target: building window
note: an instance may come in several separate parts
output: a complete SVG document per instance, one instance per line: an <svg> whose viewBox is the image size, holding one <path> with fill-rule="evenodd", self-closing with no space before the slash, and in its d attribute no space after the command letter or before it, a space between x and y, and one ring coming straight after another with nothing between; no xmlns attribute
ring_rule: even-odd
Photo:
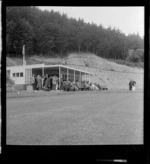
<svg viewBox="0 0 150 164"><path fill-rule="evenodd" d="M20 75L20 77L23 77L23 72L21 72Z"/></svg>
<svg viewBox="0 0 150 164"><path fill-rule="evenodd" d="M16 73L13 73L13 77L16 77Z"/></svg>
<svg viewBox="0 0 150 164"><path fill-rule="evenodd" d="M23 72L19 72L21 73L13 73L13 77L23 77Z"/></svg>

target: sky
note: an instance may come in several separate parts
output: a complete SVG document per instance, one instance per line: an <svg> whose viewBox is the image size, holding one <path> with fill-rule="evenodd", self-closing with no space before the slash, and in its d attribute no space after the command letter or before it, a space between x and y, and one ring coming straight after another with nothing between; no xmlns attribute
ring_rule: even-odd
<svg viewBox="0 0 150 164"><path fill-rule="evenodd" d="M142 38L144 35L144 7L61 7L63 6L59 7L51 7L45 6L47 7L42 6L41 8L40 6L38 7L42 10L51 10L58 11L62 14L65 13L70 19L70 17L75 18L78 20L79 18L84 20L84 22L94 23L98 25L102 24L104 26L103 27L107 28L110 26L113 28L120 29L120 31L124 33L126 35L135 33L135 34L139 33L139 34Z"/></svg>

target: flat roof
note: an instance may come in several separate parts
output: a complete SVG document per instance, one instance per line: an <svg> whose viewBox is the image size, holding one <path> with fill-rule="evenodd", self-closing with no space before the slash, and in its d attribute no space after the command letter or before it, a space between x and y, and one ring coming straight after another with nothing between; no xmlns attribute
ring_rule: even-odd
<svg viewBox="0 0 150 164"><path fill-rule="evenodd" d="M11 69L12 67L12 69L19 68L38 68L39 67L40 68L46 65L44 64L36 64L32 65L25 65L15 66L11 66L7 67L7 69Z"/></svg>
<svg viewBox="0 0 150 164"><path fill-rule="evenodd" d="M84 73L94 75L92 73L85 71L75 68L64 65L58 64L60 65L51 65L39 64L35 64L33 65L29 65L15 66L7 67L7 70L10 69L24 68L24 69L29 68L33 69L31 68L52 68L56 67L69 68L67 69L78 71Z"/></svg>
<svg viewBox="0 0 150 164"><path fill-rule="evenodd" d="M92 73L85 71L75 68L64 65L60 65L62 64L58 65L45 65L44 68L55 67L57 67L68 68L68 69L77 71L90 74L93 75Z"/></svg>

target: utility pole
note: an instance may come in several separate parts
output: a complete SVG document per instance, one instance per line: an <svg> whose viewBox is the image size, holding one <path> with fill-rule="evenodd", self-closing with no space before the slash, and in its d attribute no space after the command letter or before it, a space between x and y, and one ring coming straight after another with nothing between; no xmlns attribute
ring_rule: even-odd
<svg viewBox="0 0 150 164"><path fill-rule="evenodd" d="M23 48L22 52L23 58L23 65L26 65L25 54L25 45L23 43Z"/></svg>

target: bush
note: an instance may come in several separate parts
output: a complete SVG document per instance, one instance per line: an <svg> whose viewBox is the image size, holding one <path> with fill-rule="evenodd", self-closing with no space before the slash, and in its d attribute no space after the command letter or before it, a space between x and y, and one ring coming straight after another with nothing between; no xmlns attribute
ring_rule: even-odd
<svg viewBox="0 0 150 164"><path fill-rule="evenodd" d="M136 63L140 62L140 60L139 56L133 55L131 59L129 60L132 62Z"/></svg>
<svg viewBox="0 0 150 164"><path fill-rule="evenodd" d="M110 71L114 71L115 70L111 68Z"/></svg>
<svg viewBox="0 0 150 164"><path fill-rule="evenodd" d="M143 68L144 66L144 62L141 62L139 59L141 58L139 57L138 56L136 60L136 56L135 58L134 56L132 60L131 57L125 60L120 60L122 59L115 60L111 59L110 61L116 62L117 64L126 65L132 67L139 67ZM114 71L116 70L110 69L110 71ZM136 62L133 62L134 61Z"/></svg>
<svg viewBox="0 0 150 164"><path fill-rule="evenodd" d="M136 49L138 50L134 50L132 54L128 56L127 60L131 62L136 63L143 62L144 60L144 50L142 49Z"/></svg>
<svg viewBox="0 0 150 164"><path fill-rule="evenodd" d="M6 80L7 86L11 86L14 85L14 81L7 75Z"/></svg>

